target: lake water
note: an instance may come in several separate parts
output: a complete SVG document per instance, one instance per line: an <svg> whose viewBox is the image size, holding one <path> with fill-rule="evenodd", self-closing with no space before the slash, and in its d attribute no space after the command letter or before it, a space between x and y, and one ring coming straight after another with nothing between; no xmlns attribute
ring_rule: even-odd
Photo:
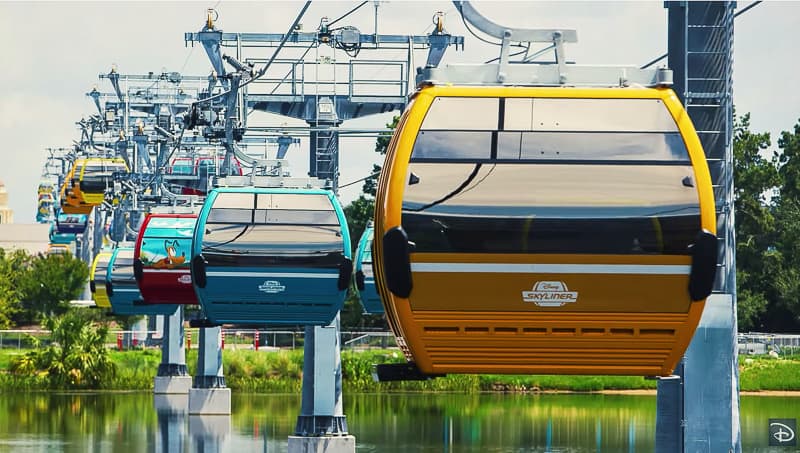
<svg viewBox="0 0 800 453"><path fill-rule="evenodd" d="M544 394L533 395L501 394L466 395L456 394L393 394L389 395L345 395L345 410L351 434L356 436L357 452L651 452L654 448L655 422L655 396ZM32 393L34 394L0 394L0 451L27 452L200 452L282 452L287 450L287 438L293 431L300 404L298 395L233 395L231 417L190 417L185 413L187 399L179 397L170 402L159 400L160 410L156 409L153 395L148 393ZM800 397L742 396L741 401L743 451L785 453L794 449L768 447L768 418L800 418Z"/></svg>

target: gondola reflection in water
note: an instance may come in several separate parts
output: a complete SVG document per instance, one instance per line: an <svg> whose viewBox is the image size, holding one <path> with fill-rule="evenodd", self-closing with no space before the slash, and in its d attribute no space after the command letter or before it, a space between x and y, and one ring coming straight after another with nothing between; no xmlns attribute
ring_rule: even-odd
<svg viewBox="0 0 800 453"><path fill-rule="evenodd" d="M402 116L389 147L376 198L374 255L376 280L392 328L408 357L422 373L503 373L669 375L688 346L717 273L714 200L708 168L697 134L675 94L667 88L481 87L427 85L419 90Z"/></svg>
<svg viewBox="0 0 800 453"><path fill-rule="evenodd" d="M247 188L218 188L211 191L199 215L192 248L192 280L207 320L211 323L298 325L328 325L342 307L352 271L352 266L348 228L341 206L332 192L320 189Z"/></svg>

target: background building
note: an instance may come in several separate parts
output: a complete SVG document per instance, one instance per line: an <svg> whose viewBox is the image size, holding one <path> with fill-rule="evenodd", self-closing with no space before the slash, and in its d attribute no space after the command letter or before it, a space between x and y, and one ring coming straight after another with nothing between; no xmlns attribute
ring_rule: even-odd
<svg viewBox="0 0 800 453"><path fill-rule="evenodd" d="M49 241L49 232L50 224L13 224L13 212L8 206L8 200L9 196L4 183L0 180L0 248L8 250L16 248L25 250L32 254L42 253L46 252Z"/></svg>
<svg viewBox="0 0 800 453"><path fill-rule="evenodd" d="M8 193L5 186L4 182L0 180L0 224L8 224L13 223L13 211L9 208L8 203ZM0 238L1 240L5 238Z"/></svg>

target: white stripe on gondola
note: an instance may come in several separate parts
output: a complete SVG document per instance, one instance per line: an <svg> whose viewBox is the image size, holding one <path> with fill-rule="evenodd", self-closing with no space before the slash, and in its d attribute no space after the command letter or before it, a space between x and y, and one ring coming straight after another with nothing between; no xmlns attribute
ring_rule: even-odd
<svg viewBox="0 0 800 453"><path fill-rule="evenodd" d="M146 273L184 273L189 274L190 272L191 271L187 268L181 269L157 269L145 268L144 271Z"/></svg>
<svg viewBox="0 0 800 453"><path fill-rule="evenodd" d="M650 265L628 264L522 264L488 263L411 263L411 270L415 272L450 273L523 273L546 274L623 274L646 275L688 275L690 271L690 265Z"/></svg>
<svg viewBox="0 0 800 453"><path fill-rule="evenodd" d="M212 277L253 277L276 278L321 278L338 279L339 277L338 273L280 273L258 272L233 272L212 271L207 272L207 276Z"/></svg>
<svg viewBox="0 0 800 453"><path fill-rule="evenodd" d="M117 288L113 288L113 291L116 292L137 292L138 294L139 290L137 289L133 289Z"/></svg>

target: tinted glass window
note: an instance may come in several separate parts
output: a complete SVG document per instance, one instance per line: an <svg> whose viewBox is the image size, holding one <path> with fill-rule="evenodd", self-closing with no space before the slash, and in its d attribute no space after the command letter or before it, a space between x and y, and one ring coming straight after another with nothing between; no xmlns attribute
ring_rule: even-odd
<svg viewBox="0 0 800 453"><path fill-rule="evenodd" d="M124 254L120 252L114 262L111 275L113 282L125 281L126 282L134 280L133 267L133 250Z"/></svg>
<svg viewBox="0 0 800 453"><path fill-rule="evenodd" d="M373 239L371 238L366 242L365 247L362 253L362 263L367 264L371 264L372 262L372 245Z"/></svg>
<svg viewBox="0 0 800 453"><path fill-rule="evenodd" d="M409 167L414 183L407 186L403 203L402 224L418 252L579 253L646 253L687 254L687 249L700 227L698 197L692 182L693 171L690 166L667 165L572 165L494 164L490 163L462 164L412 163Z"/></svg>
<svg viewBox="0 0 800 453"><path fill-rule="evenodd" d="M103 284L105 281L110 257L102 256L98 260L95 268L94 279L95 283Z"/></svg>
<svg viewBox="0 0 800 453"><path fill-rule="evenodd" d="M465 130L469 131L480 130L493 130L497 128L499 111L499 98L470 98L448 97L437 97L433 101L431 106L424 119L421 130Z"/></svg>
<svg viewBox="0 0 800 453"><path fill-rule="evenodd" d="M547 159L568 160L620 160L678 162L689 163L689 157L682 138L679 133L624 133L602 132L522 132L501 134L518 134L521 139L520 148L520 159L527 160ZM516 150L512 146L511 153Z"/></svg>
<svg viewBox="0 0 800 453"><path fill-rule="evenodd" d="M542 160L600 162L606 161L631 162L657 162L677 164L690 164L688 153L680 133L645 133L583 132L522 132L420 131L415 142L412 157L413 162L458 161L481 162L512 160Z"/></svg>
<svg viewBox="0 0 800 453"><path fill-rule="evenodd" d="M662 101L655 99L452 98L435 100L416 138L409 167L409 180L404 197L402 223L418 252L585 253L636 254L644 253L687 254L687 249L700 227L699 204L688 153L675 123Z"/></svg>
<svg viewBox="0 0 800 453"><path fill-rule="evenodd" d="M77 162L74 168L75 170L72 176L72 178L73 182L79 179L83 166L84 165L82 163L78 164Z"/></svg>
<svg viewBox="0 0 800 453"><path fill-rule="evenodd" d="M492 142L492 132L454 131L420 131L414 146L413 155L414 160L442 159L455 160L467 159L472 160L487 160L491 158Z"/></svg>
<svg viewBox="0 0 800 453"><path fill-rule="evenodd" d="M506 121L505 129L547 131L595 131L618 132L678 132L677 126L666 107L660 99L598 99L576 98L532 98L530 106L530 127L524 127L524 120L517 123ZM506 99L506 113L512 104L511 99ZM516 110L524 110L521 104L516 106ZM522 102L519 98L513 101Z"/></svg>
<svg viewBox="0 0 800 453"><path fill-rule="evenodd" d="M223 194L232 196L224 197L214 204L209 214L203 239L203 253L210 265L233 265L247 263L251 265L300 265L334 267L339 265L343 256L343 242L340 225L332 204L325 195L293 195L281 194L279 205L290 205L291 197L295 198L298 205L308 205L307 197L317 199L311 203L324 206L325 210L268 208L254 209L255 206L275 206L277 201L268 194L255 194Z"/></svg>
<svg viewBox="0 0 800 453"><path fill-rule="evenodd" d="M184 175L190 175L194 173L192 164L191 160L185 159L177 159L171 164L173 165L169 168L169 172L173 174Z"/></svg>
<svg viewBox="0 0 800 453"><path fill-rule="evenodd" d="M145 230L143 237L148 239L152 238L169 239L186 239L191 240L196 222L196 218L181 218L151 217Z"/></svg>
<svg viewBox="0 0 800 453"><path fill-rule="evenodd" d="M411 161L445 161L550 160L667 162L688 164L689 156L676 124L660 99L593 99L497 98L440 98L435 99L416 138Z"/></svg>

